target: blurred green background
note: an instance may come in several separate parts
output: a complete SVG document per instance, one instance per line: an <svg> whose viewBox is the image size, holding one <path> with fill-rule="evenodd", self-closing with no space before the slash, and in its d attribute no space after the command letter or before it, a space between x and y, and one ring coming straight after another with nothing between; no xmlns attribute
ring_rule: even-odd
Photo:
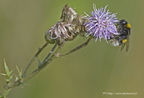
<svg viewBox="0 0 144 98"><path fill-rule="evenodd" d="M4 72L3 63L3 58L5 58L10 69L15 69L16 64L19 68L24 69L25 67L37 50L39 46L40 48L45 42L44 35L46 30L47 30L51 27L59 20L63 6L67 4L75 9L79 14L84 15L84 12L88 13L92 10L92 6L94 2L98 8L107 5L111 12L117 13L117 17L120 19L126 19L132 26L132 33L130 37L130 48L128 52L120 51L120 47L114 47L106 43L104 40L95 42L93 39L88 46L70 55L61 58L55 59L52 63L33 78L27 82L24 88L17 87L12 90L8 96L8 98L144 98L144 41L141 39L144 39L144 5L143 7L144 1L142 0L74 0L11 0L1 0L0 3L0 73ZM86 41L87 38L78 37L73 41L67 43L62 51L65 52L73 48ZM118 95L103 95L103 92L111 92L113 93L118 92L122 93L126 92L131 93L138 93L135 95L124 95L126 96ZM40 58L44 58L52 46L51 44L41 55ZM2 89L5 83L3 76L0 76L0 89ZM36 66L37 62L34 63ZM13 71L16 73L16 70Z"/></svg>

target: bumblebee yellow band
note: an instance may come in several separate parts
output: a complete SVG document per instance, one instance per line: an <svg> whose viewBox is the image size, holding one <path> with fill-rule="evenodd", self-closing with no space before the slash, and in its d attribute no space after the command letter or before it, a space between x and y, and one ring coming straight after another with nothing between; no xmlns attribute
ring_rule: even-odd
<svg viewBox="0 0 144 98"><path fill-rule="evenodd" d="M127 28L131 28L131 25L129 24L126 25Z"/></svg>
<svg viewBox="0 0 144 98"><path fill-rule="evenodd" d="M122 43L126 43L127 41L127 39L123 39L122 42Z"/></svg>

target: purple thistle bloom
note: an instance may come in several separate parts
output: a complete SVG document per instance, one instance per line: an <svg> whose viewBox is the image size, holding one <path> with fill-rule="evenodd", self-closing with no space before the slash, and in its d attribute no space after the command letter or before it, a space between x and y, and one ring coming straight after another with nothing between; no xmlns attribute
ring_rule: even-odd
<svg viewBox="0 0 144 98"><path fill-rule="evenodd" d="M85 22L85 26L88 36L91 35L95 38L97 39L95 40L100 39L101 41L101 38L104 38L107 42L108 38L109 40L111 36L115 35L119 35L119 34L116 28L115 23L119 22L118 21L117 17L115 16L117 15L111 12L108 11L110 10L106 10L107 6L104 8L102 8L96 9L96 5L94 3L93 8L94 9L91 13L92 16L87 15L88 19L87 17L88 21Z"/></svg>

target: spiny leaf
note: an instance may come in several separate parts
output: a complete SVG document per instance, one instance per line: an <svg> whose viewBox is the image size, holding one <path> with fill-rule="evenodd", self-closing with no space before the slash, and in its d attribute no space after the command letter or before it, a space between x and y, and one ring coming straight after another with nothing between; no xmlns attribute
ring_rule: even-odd
<svg viewBox="0 0 144 98"><path fill-rule="evenodd" d="M4 96L0 96L0 98L7 98Z"/></svg>
<svg viewBox="0 0 144 98"><path fill-rule="evenodd" d="M10 80L12 79L5 79L6 81L6 83L10 83Z"/></svg>
<svg viewBox="0 0 144 98"><path fill-rule="evenodd" d="M9 73L9 69L6 63L5 58L4 61L4 68L6 73Z"/></svg>
<svg viewBox="0 0 144 98"><path fill-rule="evenodd" d="M5 58L4 60L4 68L7 76L10 78L13 71L10 71L6 63Z"/></svg>
<svg viewBox="0 0 144 98"><path fill-rule="evenodd" d="M9 93L11 89L9 89L4 92L3 93L2 97L1 95L0 98L6 98L6 94L7 96L8 94Z"/></svg>
<svg viewBox="0 0 144 98"><path fill-rule="evenodd" d="M20 72L20 70L16 65L17 72L18 70L19 77L22 77L22 69Z"/></svg>
<svg viewBox="0 0 144 98"><path fill-rule="evenodd" d="M16 68L18 72L19 74L20 72L20 71L17 65Z"/></svg>
<svg viewBox="0 0 144 98"><path fill-rule="evenodd" d="M0 75L6 76L6 74L2 73L0 73Z"/></svg>

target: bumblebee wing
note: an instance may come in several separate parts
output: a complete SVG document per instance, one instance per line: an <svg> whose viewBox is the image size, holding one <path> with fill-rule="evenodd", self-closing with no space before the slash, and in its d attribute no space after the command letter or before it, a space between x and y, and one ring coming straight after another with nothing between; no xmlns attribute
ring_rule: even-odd
<svg viewBox="0 0 144 98"><path fill-rule="evenodd" d="M129 38L127 38L126 47L126 52L128 52L129 48L129 42L130 42Z"/></svg>
<svg viewBox="0 0 144 98"><path fill-rule="evenodd" d="M122 43L121 50L122 51L126 44L127 43Z"/></svg>

